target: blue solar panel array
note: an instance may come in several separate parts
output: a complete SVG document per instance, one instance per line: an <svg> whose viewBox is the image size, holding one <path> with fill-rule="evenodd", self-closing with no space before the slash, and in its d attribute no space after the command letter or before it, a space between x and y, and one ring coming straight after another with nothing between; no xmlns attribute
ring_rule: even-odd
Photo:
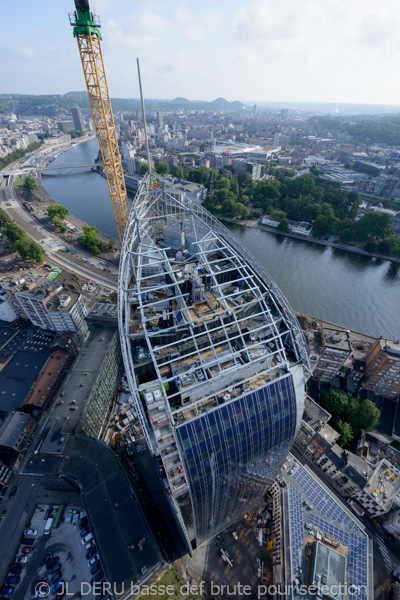
<svg viewBox="0 0 400 600"><path fill-rule="evenodd" d="M349 585L362 586L363 589L367 589L367 542L366 538L352 533L350 538L349 555L349 565L348 569L349 573ZM361 591L360 593L349 593L349 598L363 600L367 600L367 595Z"/></svg>
<svg viewBox="0 0 400 600"><path fill-rule="evenodd" d="M331 536L342 543L344 546L348 547L350 538L349 534L338 527L330 523L326 520L312 513L309 518L309 522L313 525L318 528L323 532Z"/></svg>
<svg viewBox="0 0 400 600"><path fill-rule="evenodd" d="M292 573L295 578L297 570L297 565L301 563L301 554L304 543L304 523L302 507L302 500L300 492L291 484L289 484L289 500L290 522L291 548L293 573Z"/></svg>
<svg viewBox="0 0 400 600"><path fill-rule="evenodd" d="M354 522L332 499L315 480L300 465L292 476L297 485L289 484L289 500L291 547L293 554L292 564L293 568L293 577L296 577L297 565L301 559L301 555L305 541L305 535L302 502L302 494L306 495L313 508L307 519L308 522L339 541L348 548L347 579L348 586L358 586L361 590L356 592L353 588L349 588L348 600L367 600L367 596L364 592L367 588L367 537L357 526Z"/></svg>
<svg viewBox="0 0 400 600"><path fill-rule="evenodd" d="M357 526L353 521L339 506L332 502L332 499L320 486L316 485L316 480L302 468L298 468L296 472L293 474L293 478L302 488L308 496L310 502L316 510L323 514L329 515L330 519L346 526L354 531L359 531Z"/></svg>

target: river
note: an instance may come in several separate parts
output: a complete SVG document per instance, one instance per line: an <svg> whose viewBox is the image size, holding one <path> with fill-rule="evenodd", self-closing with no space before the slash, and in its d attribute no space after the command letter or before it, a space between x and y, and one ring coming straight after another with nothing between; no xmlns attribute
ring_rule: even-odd
<svg viewBox="0 0 400 600"><path fill-rule="evenodd" d="M270 274L296 311L329 321L370 335L387 337L396 340L400 338L400 264L320 245L234 224L228 226L232 232L255 256ZM67 169L62 171L44 175L43 182L47 190L57 203L65 205L73 214L111 236L117 238L117 231L108 191L107 182L102 176L89 170ZM84 164L93 163L98 151L98 144L96 138L81 144L59 156L51 165Z"/></svg>

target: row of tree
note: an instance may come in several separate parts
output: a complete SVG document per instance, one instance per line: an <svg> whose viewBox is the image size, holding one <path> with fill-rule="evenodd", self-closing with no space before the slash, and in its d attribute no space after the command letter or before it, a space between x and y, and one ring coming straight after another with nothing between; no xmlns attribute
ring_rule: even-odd
<svg viewBox="0 0 400 600"><path fill-rule="evenodd" d="M0 209L0 231L15 247L21 258L24 260L30 259L35 262L43 262L44 251L42 247L37 243L31 240L27 235L24 230L17 226L10 218L4 210Z"/></svg>
<svg viewBox="0 0 400 600"><path fill-rule="evenodd" d="M380 419L380 412L373 402L367 399L360 399L353 396L349 396L340 390L332 389L323 394L321 398L321 404L333 417L333 427L340 433L339 444L343 446L349 443L355 436L355 430L360 430L369 431L377 427Z"/></svg>
<svg viewBox="0 0 400 600"><path fill-rule="evenodd" d="M280 223L278 228L283 231L288 231L288 220L312 222L314 231L322 235L337 234L343 243L366 242L365 249L370 252L378 252L400 256L400 242L392 233L393 220L389 214L372 211L356 222L356 217L361 201L358 192L342 190L339 185L320 178L316 167L310 168L310 174L294 177L295 171L288 169L281 169L272 165L262 165L263 174L274 174L274 179L264 179L254 182L249 172L236 177L231 165L219 170L204 167L198 168L175 166L170 170L166 163L159 162L154 169L163 176L169 173L175 177L204 185L207 190L206 208L218 216L243 219L259 217L260 213L269 215ZM140 168L143 175L148 169L147 163Z"/></svg>
<svg viewBox="0 0 400 600"><path fill-rule="evenodd" d="M13 162L23 157L26 153L32 152L40 147L40 142L34 142L28 146L25 150L21 149L17 149L11 152L4 157L0 159L0 170L1 170Z"/></svg>

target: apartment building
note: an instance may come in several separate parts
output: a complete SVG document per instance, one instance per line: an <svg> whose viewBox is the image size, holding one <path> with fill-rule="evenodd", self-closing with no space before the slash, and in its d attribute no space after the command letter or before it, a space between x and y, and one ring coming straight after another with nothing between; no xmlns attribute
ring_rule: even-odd
<svg viewBox="0 0 400 600"><path fill-rule="evenodd" d="M13 309L19 316L29 319L33 324L43 329L60 332L60 333L70 331L78 334L81 341L85 340L89 333L85 318L87 311L82 295L74 291L65 292L61 285L47 279L41 279L42 275L31 271L20 279L1 282L2 289Z"/></svg>

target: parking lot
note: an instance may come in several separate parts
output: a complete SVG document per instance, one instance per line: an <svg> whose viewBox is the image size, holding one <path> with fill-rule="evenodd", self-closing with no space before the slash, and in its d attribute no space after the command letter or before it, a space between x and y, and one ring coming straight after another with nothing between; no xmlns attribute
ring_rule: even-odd
<svg viewBox="0 0 400 600"><path fill-rule="evenodd" d="M59 525L52 528L49 534L44 534L48 515L48 508L52 509L50 517L55 519L59 506L38 505L32 517L29 527L30 533L26 533L25 537L35 540L31 546L26 544L25 548L32 548L32 552L26 553L22 552L23 544L19 546L17 557L26 557L28 561L20 563L14 559L10 565L10 569L16 566L21 567L21 573L10 572L9 576L21 579L3 587L2 596L4 596L4 587L14 588L15 592L9 596L18 600L25 600L29 598L40 597L55 598L57 590L51 588L59 582L67 581L69 597L74 599L87 598L92 598L92 594L87 594L88 586L81 588L81 582L90 582L93 577L86 555L89 550L81 542L82 538L80 529L85 523L81 526L79 517L84 515L82 507L65 508ZM35 595L35 587L42 581L42 596ZM92 544L92 554L96 553L96 547ZM47 563L43 562L47 556Z"/></svg>

